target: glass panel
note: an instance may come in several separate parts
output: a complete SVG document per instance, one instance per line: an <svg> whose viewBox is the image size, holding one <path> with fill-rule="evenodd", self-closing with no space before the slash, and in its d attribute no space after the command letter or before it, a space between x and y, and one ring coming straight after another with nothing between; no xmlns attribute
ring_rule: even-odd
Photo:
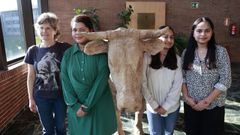
<svg viewBox="0 0 240 135"><path fill-rule="evenodd" d="M42 13L41 12L40 3L39 5L40 1L38 0L31 0L32 6L33 15L34 25L36 21L38 16ZM40 43L40 39L37 35L36 30L35 32L35 38L36 44L39 44Z"/></svg>
<svg viewBox="0 0 240 135"><path fill-rule="evenodd" d="M22 27L23 27L22 22L22 20L20 20L20 16L17 4L17 0L12 0L4 1L6 0L1 0L0 3L0 9L1 23L3 31L4 43L6 53L7 61L10 61L23 56L25 55L25 50L26 48L24 35Z"/></svg>

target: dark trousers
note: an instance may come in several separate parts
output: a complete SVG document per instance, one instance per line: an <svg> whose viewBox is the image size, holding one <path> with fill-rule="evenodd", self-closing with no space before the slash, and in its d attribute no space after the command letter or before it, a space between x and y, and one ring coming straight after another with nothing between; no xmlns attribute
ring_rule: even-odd
<svg viewBox="0 0 240 135"><path fill-rule="evenodd" d="M216 107L210 110L197 111L191 108L192 107L184 103L184 117L185 131L187 135L223 135L224 133L224 115L225 113L224 106L222 107Z"/></svg>
<svg viewBox="0 0 240 135"><path fill-rule="evenodd" d="M66 127L65 123L66 113L66 105L63 98L61 97L60 99L60 97L56 99L55 99L35 98L35 100L37 105L39 117L41 123L43 128L43 135L66 135Z"/></svg>

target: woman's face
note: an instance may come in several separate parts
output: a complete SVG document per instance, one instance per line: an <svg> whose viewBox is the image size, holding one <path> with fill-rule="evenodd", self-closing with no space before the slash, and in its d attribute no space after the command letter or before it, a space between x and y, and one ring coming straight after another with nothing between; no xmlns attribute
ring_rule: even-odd
<svg viewBox="0 0 240 135"><path fill-rule="evenodd" d="M77 23L78 22L73 22L72 25L72 36L76 43L77 42L79 44L84 44L89 41L88 40L88 39L80 35L81 32L90 32L90 29L89 28L85 26L85 24L81 22Z"/></svg>
<svg viewBox="0 0 240 135"><path fill-rule="evenodd" d="M213 33L213 31L209 24L210 23L208 23L204 21L204 22L199 23L194 30L193 36L198 44L199 45L207 45L211 38Z"/></svg>
<svg viewBox="0 0 240 135"><path fill-rule="evenodd" d="M158 38L161 40L165 43L164 49L169 49L173 46L174 42L174 35L173 31L169 29L165 34Z"/></svg>
<svg viewBox="0 0 240 135"><path fill-rule="evenodd" d="M50 41L54 40L54 36L55 36L57 32L51 27L49 23L43 23L45 24L40 24L37 29L38 34L41 40L44 41Z"/></svg>

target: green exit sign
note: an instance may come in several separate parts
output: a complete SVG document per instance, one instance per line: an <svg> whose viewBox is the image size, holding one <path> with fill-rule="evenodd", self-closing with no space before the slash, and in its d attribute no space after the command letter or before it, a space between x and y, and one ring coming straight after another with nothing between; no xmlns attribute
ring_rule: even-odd
<svg viewBox="0 0 240 135"><path fill-rule="evenodd" d="M196 9L199 8L199 2L191 2L191 7L192 9Z"/></svg>

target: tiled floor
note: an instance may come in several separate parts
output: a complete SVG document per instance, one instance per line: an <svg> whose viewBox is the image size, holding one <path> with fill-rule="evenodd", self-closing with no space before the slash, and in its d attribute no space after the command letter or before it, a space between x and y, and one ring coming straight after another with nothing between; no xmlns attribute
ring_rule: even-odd
<svg viewBox="0 0 240 135"><path fill-rule="evenodd" d="M26 109L19 116L12 125L13 126L9 127L3 135L41 135L41 128L39 124L37 115L34 115ZM237 102L227 101L226 110L225 123L226 127L226 131L225 135L239 135L240 133L240 103ZM134 115L130 113L126 114L127 113L123 113L122 116L122 120L124 128L126 135L132 135L133 131ZM174 135L186 135L183 131L183 109L181 108L180 112L180 116L177 122L176 131L175 129ZM146 115L144 115L143 120L143 128L146 135L150 134L149 133L148 130L148 126L147 122Z"/></svg>
<svg viewBox="0 0 240 135"><path fill-rule="evenodd" d="M232 74L233 72L232 81L232 87L229 89L228 94L228 99L226 103L225 116L225 131L226 131L225 135L240 135L240 64L233 64L232 67ZM41 127L40 127L37 115L33 115L28 109L24 109L20 114L14 121L7 129L3 130L4 132L0 133L2 135L41 135ZM127 114L123 113L122 116L122 120L124 128L126 135L132 135L133 131L133 127L132 127L134 120L134 115L129 113ZM180 116L177 122L176 129L174 133L174 135L184 135L183 128L183 109L181 106L180 112ZM146 135L150 134L149 133L148 130L148 126L146 118L146 115L144 115L143 122L143 128Z"/></svg>

